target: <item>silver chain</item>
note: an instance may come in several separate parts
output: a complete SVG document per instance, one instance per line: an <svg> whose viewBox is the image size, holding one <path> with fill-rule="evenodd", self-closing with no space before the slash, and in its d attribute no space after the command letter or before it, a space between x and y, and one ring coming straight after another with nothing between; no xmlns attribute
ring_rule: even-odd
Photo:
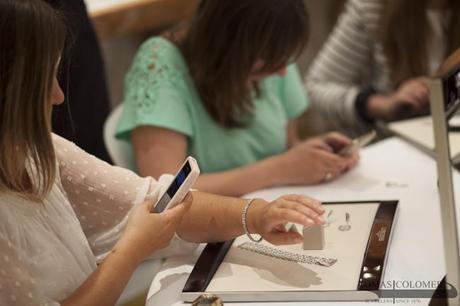
<svg viewBox="0 0 460 306"><path fill-rule="evenodd" d="M312 256L295 253L281 250L277 248L271 247L261 244L250 242L246 242L239 245L238 244L238 248L249 251L283 260L296 262L310 264L321 265L319 266L329 267L335 264L338 260L333 258L329 258L316 256Z"/></svg>

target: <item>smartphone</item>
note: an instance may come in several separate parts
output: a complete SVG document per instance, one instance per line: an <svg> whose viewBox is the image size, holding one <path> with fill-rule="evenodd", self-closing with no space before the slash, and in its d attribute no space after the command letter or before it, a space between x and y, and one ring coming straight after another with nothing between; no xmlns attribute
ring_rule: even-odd
<svg viewBox="0 0 460 306"><path fill-rule="evenodd" d="M376 136L377 135L375 131L371 131L371 132L365 134L359 137L354 139L351 143L340 150L339 150L337 154L342 156L346 156L352 154L352 152L361 148L365 146L371 142Z"/></svg>
<svg viewBox="0 0 460 306"><path fill-rule="evenodd" d="M199 176L200 172L197 161L192 157L188 157L183 164L180 169L175 176L174 179L165 192L161 195L159 199L151 211L153 213L160 213L167 209L171 208L182 202L185 197Z"/></svg>

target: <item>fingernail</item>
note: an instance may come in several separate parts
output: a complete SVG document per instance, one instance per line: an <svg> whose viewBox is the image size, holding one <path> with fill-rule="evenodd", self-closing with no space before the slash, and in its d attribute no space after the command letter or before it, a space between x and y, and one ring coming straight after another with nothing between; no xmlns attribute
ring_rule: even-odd
<svg viewBox="0 0 460 306"><path fill-rule="evenodd" d="M310 224L311 225L315 223L312 219L308 218L306 218L306 223Z"/></svg>
<svg viewBox="0 0 460 306"><path fill-rule="evenodd" d="M325 219L321 217L316 218L322 223L325 223Z"/></svg>

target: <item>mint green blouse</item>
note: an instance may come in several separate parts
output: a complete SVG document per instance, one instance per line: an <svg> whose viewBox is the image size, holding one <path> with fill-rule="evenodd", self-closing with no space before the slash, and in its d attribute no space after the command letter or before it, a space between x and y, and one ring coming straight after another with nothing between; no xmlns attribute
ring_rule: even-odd
<svg viewBox="0 0 460 306"><path fill-rule="evenodd" d="M130 132L138 126L154 126L172 130L187 136L188 142L188 155L194 156L199 163L202 173L223 171L253 163L287 150L287 138L286 127L289 119L297 117L305 111L308 103L299 73L295 65L290 65L284 77L272 76L263 80L260 85L261 93L260 98L254 100L254 117L246 128L225 128L216 123L205 109L189 72L186 62L178 48L171 42L161 37L152 37L143 44L137 54L125 81L125 94L123 104L123 113L116 132L116 138L130 141Z"/></svg>

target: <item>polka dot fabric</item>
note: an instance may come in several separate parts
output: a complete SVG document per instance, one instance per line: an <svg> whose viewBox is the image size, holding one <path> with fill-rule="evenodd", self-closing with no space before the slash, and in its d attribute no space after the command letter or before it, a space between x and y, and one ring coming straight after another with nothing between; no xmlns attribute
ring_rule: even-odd
<svg viewBox="0 0 460 306"><path fill-rule="evenodd" d="M70 142L58 136L53 135L59 170L54 186L42 203L34 203L13 194L0 193L0 305L57 305L79 287L96 268L98 262L102 261L120 237L132 208L146 200L156 201L159 195L168 185L172 178L168 175L162 176L158 182L151 178L141 178L131 171L112 166L86 153ZM152 257L157 258L190 252L196 245L187 243L176 238L168 249L155 253Z"/></svg>

